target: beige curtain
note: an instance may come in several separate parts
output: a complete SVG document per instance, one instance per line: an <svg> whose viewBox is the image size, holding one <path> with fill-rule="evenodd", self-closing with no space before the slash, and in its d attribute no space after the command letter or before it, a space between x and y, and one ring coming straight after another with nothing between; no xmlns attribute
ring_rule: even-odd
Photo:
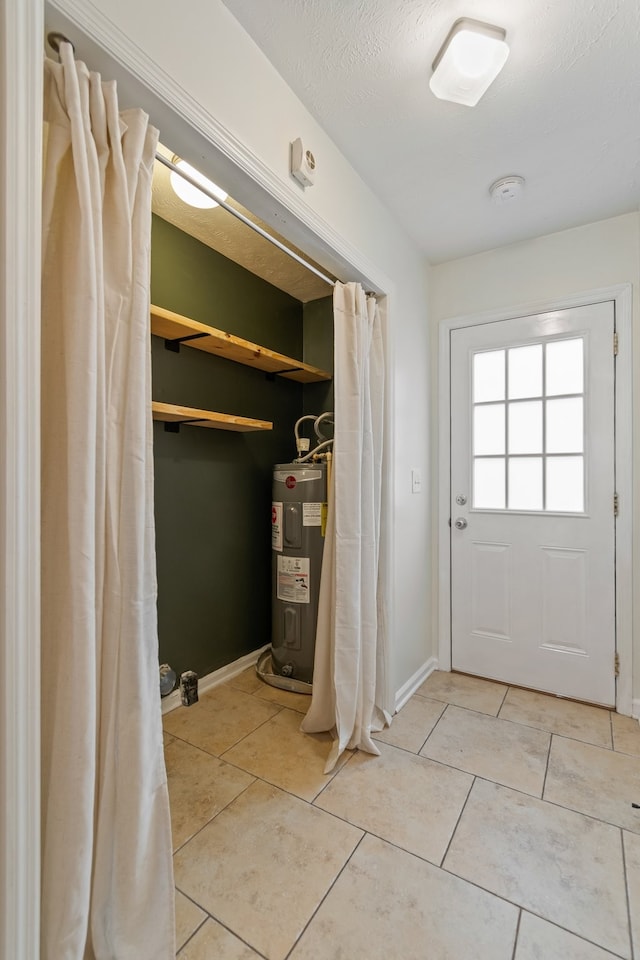
<svg viewBox="0 0 640 960"><path fill-rule="evenodd" d="M150 395L149 279L151 173L158 133L139 109L119 113L116 88L74 61L70 45L61 45L61 64L45 63L45 120L49 126L43 200L42 464L42 812L42 960L168 960L175 955L170 822L163 754L158 669Z"/></svg>
<svg viewBox="0 0 640 960"><path fill-rule="evenodd" d="M334 369L335 412L334 457L320 591L311 706L301 725L305 732L334 731L334 742L324 771L329 773L344 750L358 748L377 755L379 751L370 735L392 720L386 707L388 658L381 549L381 515L384 406L384 351L380 312L374 297L367 297L359 283L336 284L334 290Z"/></svg>

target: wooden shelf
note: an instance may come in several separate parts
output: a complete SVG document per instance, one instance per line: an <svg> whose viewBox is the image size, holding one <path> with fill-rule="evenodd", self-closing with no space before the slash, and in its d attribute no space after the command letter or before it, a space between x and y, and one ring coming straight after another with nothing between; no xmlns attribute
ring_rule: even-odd
<svg viewBox="0 0 640 960"><path fill-rule="evenodd" d="M151 305L151 330L153 334L177 345L183 343L187 346L302 383L307 383L331 380L332 374L293 358L278 353L205 324L180 315L166 309Z"/></svg>
<svg viewBox="0 0 640 960"><path fill-rule="evenodd" d="M152 401L152 408L153 419L167 423L180 424L238 432L261 431L272 430L273 426L271 422L236 416L160 402Z"/></svg>

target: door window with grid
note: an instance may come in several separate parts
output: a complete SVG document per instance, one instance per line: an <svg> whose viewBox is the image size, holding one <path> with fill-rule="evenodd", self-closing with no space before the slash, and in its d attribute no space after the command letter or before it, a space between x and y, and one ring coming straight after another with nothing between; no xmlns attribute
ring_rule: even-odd
<svg viewBox="0 0 640 960"><path fill-rule="evenodd" d="M473 358L473 415L472 446L473 468L473 509L543 512L581 513L585 510L584 337L575 337L474 353Z"/></svg>

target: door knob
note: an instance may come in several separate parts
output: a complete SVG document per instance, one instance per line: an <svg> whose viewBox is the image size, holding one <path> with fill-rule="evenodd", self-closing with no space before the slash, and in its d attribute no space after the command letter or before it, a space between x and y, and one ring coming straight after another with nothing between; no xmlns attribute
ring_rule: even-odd
<svg viewBox="0 0 640 960"><path fill-rule="evenodd" d="M454 522L455 529L464 530L467 526L467 519L459 517Z"/></svg>

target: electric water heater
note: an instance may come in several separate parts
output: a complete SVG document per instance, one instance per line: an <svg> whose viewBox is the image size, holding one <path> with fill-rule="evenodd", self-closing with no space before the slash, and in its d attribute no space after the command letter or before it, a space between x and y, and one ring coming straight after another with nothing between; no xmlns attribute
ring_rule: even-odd
<svg viewBox="0 0 640 960"><path fill-rule="evenodd" d="M274 467L272 515L272 574L273 582L272 613L272 641L271 658L274 673L308 683L312 682L319 589L326 521L327 486L326 481L326 463L321 462L279 464Z"/></svg>

